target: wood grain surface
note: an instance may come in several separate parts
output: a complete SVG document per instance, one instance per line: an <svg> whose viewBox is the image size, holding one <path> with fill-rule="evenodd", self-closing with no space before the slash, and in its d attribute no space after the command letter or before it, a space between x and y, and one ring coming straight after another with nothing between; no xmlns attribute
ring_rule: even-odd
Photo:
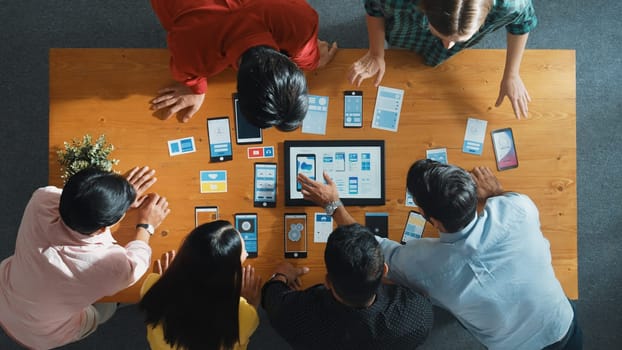
<svg viewBox="0 0 622 350"><path fill-rule="evenodd" d="M577 252L576 122L575 52L571 50L526 50L522 65L521 76L532 98L528 120L516 120L507 99L499 109L494 107L503 70L505 50L466 50L438 67L426 67L415 53L389 49L386 54L387 71L381 85L405 90L398 133L370 128L377 90L369 79L360 88L364 93L364 127L360 129L343 129L343 91L355 89L345 79L348 66L366 52L358 49L340 49L334 61L322 69L307 73L309 93L330 96L326 136L305 134L298 130L287 133L272 129L264 131L264 146L275 146L278 178L277 208L253 208L253 160L246 158L247 146L233 145L233 162L209 163L206 117L229 116L233 141L235 137L231 95L236 89L235 71L228 70L210 79L203 107L190 122L184 124L173 118L163 121L152 115L148 103L160 89L172 84L168 66L168 51L163 49L50 49L49 181L53 185L62 186L56 152L65 142L88 133L95 137L103 133L116 148L111 156L121 160L116 169L122 173L137 165L148 165L156 169L158 180L152 190L168 198L172 212L151 239L154 259L168 249L175 249L194 226L194 206L218 205L220 218L232 221L234 212L256 212L259 216L259 258L246 261L256 267L265 280L283 257L283 212L307 212L309 225L308 259L290 260L297 265L310 266L311 272L303 279L304 287L323 282L325 273L323 255L325 244L313 243L313 213L324 211L318 207L284 207L283 141L293 140L384 139L386 143L386 206L348 207L355 218L363 223L366 211L389 212L390 238L399 241L409 208L404 205L406 172L414 161L425 157L426 148L447 147L449 162L468 169L480 164L496 169L489 131L507 127L513 128L520 166L516 169L496 173L505 189L528 194L539 207L543 233L550 241L555 271L568 297L578 299ZM488 120L488 128L482 157L461 153L467 117ZM198 172L202 170L228 170L228 193L200 194ZM197 152L173 157L168 154L167 141L188 136L195 137ZM130 211L114 236L123 245L133 238L135 219ZM126 302L138 300L139 283L107 299ZM434 237L436 233L429 224L423 236Z"/></svg>

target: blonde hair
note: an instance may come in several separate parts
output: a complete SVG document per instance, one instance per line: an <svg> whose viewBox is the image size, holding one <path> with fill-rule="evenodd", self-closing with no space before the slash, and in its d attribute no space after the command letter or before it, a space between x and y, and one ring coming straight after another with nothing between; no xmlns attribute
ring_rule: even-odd
<svg viewBox="0 0 622 350"><path fill-rule="evenodd" d="M436 31L445 36L461 35L460 36L472 34L478 30L483 24L486 18L493 6L493 0L422 0L420 6L422 10L426 15L430 24Z"/></svg>

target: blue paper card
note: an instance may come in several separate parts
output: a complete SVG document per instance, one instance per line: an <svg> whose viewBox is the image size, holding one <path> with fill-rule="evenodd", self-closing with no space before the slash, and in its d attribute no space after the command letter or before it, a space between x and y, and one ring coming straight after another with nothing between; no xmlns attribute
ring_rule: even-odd
<svg viewBox="0 0 622 350"><path fill-rule="evenodd" d="M468 118L464 139L462 151L466 153L477 155L481 155L483 150L483 146L486 133L487 121L473 118Z"/></svg>
<svg viewBox="0 0 622 350"><path fill-rule="evenodd" d="M308 111L302 125L302 132L307 133L325 135L326 133L326 128L329 96L324 96L308 95L309 102L308 107Z"/></svg>
<svg viewBox="0 0 622 350"><path fill-rule="evenodd" d="M210 193L227 192L227 174L226 170L217 170L213 171L200 171L200 193Z"/></svg>
<svg viewBox="0 0 622 350"><path fill-rule="evenodd" d="M380 86L378 90L372 123L373 128L397 132L403 99L404 94L404 90L397 89Z"/></svg>
<svg viewBox="0 0 622 350"><path fill-rule="evenodd" d="M186 137L188 138L177 139L168 141L168 148L170 156L174 156L182 154L191 153L196 151L195 143L193 137Z"/></svg>
<svg viewBox="0 0 622 350"><path fill-rule="evenodd" d="M444 164L448 164L447 156L447 152L446 148L439 148L437 149L432 149L426 150L426 158L428 159L437 161Z"/></svg>

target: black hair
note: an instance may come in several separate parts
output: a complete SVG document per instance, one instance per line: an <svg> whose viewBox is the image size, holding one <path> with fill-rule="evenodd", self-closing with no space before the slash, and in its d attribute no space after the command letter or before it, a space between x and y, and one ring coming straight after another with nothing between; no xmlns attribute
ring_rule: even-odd
<svg viewBox="0 0 622 350"><path fill-rule="evenodd" d="M65 224L72 229L82 234L89 235L104 227L111 226L121 219L135 199L136 193L132 185L122 176L114 173L93 168L88 168L78 172L69 178L62 191L59 207L60 216Z"/></svg>
<svg viewBox="0 0 622 350"><path fill-rule="evenodd" d="M427 217L431 217L440 221L448 233L458 232L469 224L476 214L477 206L477 186L469 173L463 169L452 165L444 164L428 159L416 161L408 171L407 180L407 188L414 198L417 205L421 207Z"/></svg>
<svg viewBox="0 0 622 350"><path fill-rule="evenodd" d="M352 306L361 307L365 306L375 294L381 282L384 270L384 257L380 246L369 229L359 224L354 224L346 226L340 226L332 232L328 239L324 255L328 278L335 292L343 301Z"/></svg>
<svg viewBox="0 0 622 350"><path fill-rule="evenodd" d="M202 349L231 349L239 340L239 308L242 277L241 255L242 251L242 242L239 232L227 221L219 220L198 226L185 239L169 267L155 284L149 289L140 302L139 307L144 313L146 325L154 327L161 325L163 329L164 339L169 345L189 350Z"/></svg>
<svg viewBox="0 0 622 350"><path fill-rule="evenodd" d="M237 86L240 110L251 123L261 128L267 128L273 126L283 131L290 131L299 127L307 113L308 105L306 78L298 66L285 55L267 46L256 46L245 51L241 58L237 79Z"/></svg>

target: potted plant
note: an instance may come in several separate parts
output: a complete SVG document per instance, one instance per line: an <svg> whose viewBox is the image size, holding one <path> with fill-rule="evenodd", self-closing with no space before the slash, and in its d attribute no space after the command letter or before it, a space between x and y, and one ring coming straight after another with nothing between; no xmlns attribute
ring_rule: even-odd
<svg viewBox="0 0 622 350"><path fill-rule="evenodd" d="M61 177L65 183L72 175L83 169L93 167L101 170L108 171L112 171L112 166L118 164L118 159L109 158L110 153L114 150L114 146L106 141L105 135L102 134L93 144L91 135L87 134L80 139L74 139L69 143L64 141L64 149L57 151L61 168Z"/></svg>

